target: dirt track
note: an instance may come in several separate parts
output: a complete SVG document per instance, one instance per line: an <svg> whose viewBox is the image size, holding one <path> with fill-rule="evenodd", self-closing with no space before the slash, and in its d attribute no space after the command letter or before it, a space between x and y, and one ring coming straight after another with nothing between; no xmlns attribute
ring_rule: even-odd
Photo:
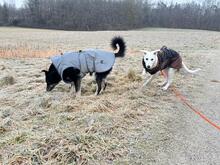
<svg viewBox="0 0 220 165"><path fill-rule="evenodd" d="M171 89L164 93L157 84L163 79L159 78L153 82L151 86L140 92L139 88L142 83L140 75L142 70L141 61L142 56L137 50L142 49L159 49L163 44L180 51L187 65L191 68L201 67L202 71L196 76L192 76L182 73L176 75L174 84L192 103L212 120L220 125L219 99L220 95L220 60L219 56L220 48L220 32L186 30L149 29L141 31L111 32L73 32L1 28L0 42L3 43L0 48L5 50L26 45L31 49L44 50L54 48L64 50L76 50L95 47L109 50L109 42L112 36L120 34L127 40L128 50L126 58L117 60L116 64L112 73L109 77L109 85L106 92L98 97L93 96L95 85L89 76L83 80L82 98L75 98L69 91L69 86L62 83L51 93L45 93L44 77L40 71L48 66L49 62L48 58L8 59L0 59L0 163L5 164L22 163L65 164L71 163L100 164L204 164L220 164L220 132L208 124L182 104L175 96Z"/></svg>

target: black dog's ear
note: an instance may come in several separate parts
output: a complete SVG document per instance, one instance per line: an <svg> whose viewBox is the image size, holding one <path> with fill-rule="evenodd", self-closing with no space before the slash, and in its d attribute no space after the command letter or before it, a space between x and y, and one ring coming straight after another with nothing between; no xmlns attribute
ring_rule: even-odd
<svg viewBox="0 0 220 165"><path fill-rule="evenodd" d="M45 70L40 71L45 73L45 74L49 72Z"/></svg>

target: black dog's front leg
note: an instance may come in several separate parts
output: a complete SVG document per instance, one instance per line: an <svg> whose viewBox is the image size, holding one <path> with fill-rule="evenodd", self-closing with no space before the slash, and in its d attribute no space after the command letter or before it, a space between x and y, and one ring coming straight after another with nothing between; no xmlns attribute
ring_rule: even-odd
<svg viewBox="0 0 220 165"><path fill-rule="evenodd" d="M81 78L79 78L74 81L74 82L76 94L76 96L81 96Z"/></svg>
<svg viewBox="0 0 220 165"><path fill-rule="evenodd" d="M102 79L100 78L96 77L96 82L97 84L95 96L96 94L96 96L99 95L102 88Z"/></svg>

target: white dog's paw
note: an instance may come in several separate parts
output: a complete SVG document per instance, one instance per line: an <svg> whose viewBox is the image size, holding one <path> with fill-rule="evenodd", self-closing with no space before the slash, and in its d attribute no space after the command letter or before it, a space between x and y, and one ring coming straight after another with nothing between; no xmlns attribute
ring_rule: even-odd
<svg viewBox="0 0 220 165"><path fill-rule="evenodd" d="M167 90L169 86L165 86L161 89L165 91Z"/></svg>
<svg viewBox="0 0 220 165"><path fill-rule="evenodd" d="M163 87L168 83L165 81L161 83L159 83L159 86Z"/></svg>

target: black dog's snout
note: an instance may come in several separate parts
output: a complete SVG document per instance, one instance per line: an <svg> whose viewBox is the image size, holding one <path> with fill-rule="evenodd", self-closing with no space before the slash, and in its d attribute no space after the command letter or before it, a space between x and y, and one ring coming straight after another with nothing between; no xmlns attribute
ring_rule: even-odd
<svg viewBox="0 0 220 165"><path fill-rule="evenodd" d="M53 90L56 85L56 84L52 85L47 85L46 91L48 92Z"/></svg>
<svg viewBox="0 0 220 165"><path fill-rule="evenodd" d="M52 90L52 88L51 87L47 87L46 90L48 92Z"/></svg>

